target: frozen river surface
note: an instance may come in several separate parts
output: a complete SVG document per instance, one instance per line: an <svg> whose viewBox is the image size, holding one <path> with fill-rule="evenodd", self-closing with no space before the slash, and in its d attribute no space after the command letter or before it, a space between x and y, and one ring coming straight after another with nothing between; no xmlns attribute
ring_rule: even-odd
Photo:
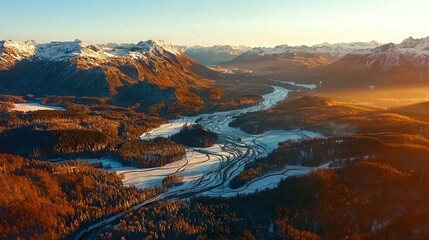
<svg viewBox="0 0 429 240"><path fill-rule="evenodd" d="M150 203L164 199L173 198L184 199L194 196L202 195L211 196L233 196L237 194L246 194L267 188L273 188L283 179L289 176L306 174L315 169L299 166L287 166L283 169L255 179L238 189L229 188L229 182L244 169L245 164L266 155L279 145L277 143L290 139L297 139L323 137L319 134L302 130L284 131L278 130L256 135L248 134L238 129L227 126L235 117L243 113L263 110L271 107L288 96L289 90L274 85L272 93L263 96L263 100L258 105L243 109L204 114L192 117L183 117L172 121L142 135L140 139L151 139L159 136L167 137L179 131L183 125L197 122L205 127L219 135L219 142L210 148L187 148L186 154L182 160L156 168L142 169L123 167L117 162L106 159L100 160L105 164L111 164L112 170L123 176L123 183L128 186L135 186L142 189L162 185L162 181L166 176L173 174L184 177L185 184L171 188L157 196L134 206L133 209L138 209ZM80 231L77 236L78 239L90 239L95 230L110 225L123 215L119 213L102 220ZM318 168L326 167L325 164Z"/></svg>
<svg viewBox="0 0 429 240"><path fill-rule="evenodd" d="M142 135L142 140L160 136L167 137L179 131L183 125L197 122L206 128L218 134L220 141L212 147L206 148L187 148L186 156L181 160L161 167L146 169L141 169L114 167L113 170L124 177L123 181L125 185L134 186L141 188L146 188L161 185L164 178L169 175L173 174L184 177L184 184L170 189L165 196L181 198L181 196L200 195L223 196L241 193L249 193L261 189L275 187L280 180L287 176L306 173L312 169L299 167L271 174L269 178L264 177L256 180L239 189L233 190L229 188L229 182L244 169L245 164L267 154L277 147L278 143L290 139L312 138L321 136L312 132L300 130L286 131L278 130L256 135L248 134L238 129L229 127L228 124L232 121L233 117L246 112L253 112L268 109L287 96L289 91L285 88L274 86L272 93L263 96L263 100L260 104L248 108L200 115L192 117L182 117Z"/></svg>

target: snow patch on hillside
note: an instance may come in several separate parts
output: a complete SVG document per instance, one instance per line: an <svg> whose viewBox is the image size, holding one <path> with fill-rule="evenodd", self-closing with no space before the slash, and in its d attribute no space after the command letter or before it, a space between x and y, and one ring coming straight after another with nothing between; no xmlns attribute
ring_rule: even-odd
<svg viewBox="0 0 429 240"><path fill-rule="evenodd" d="M104 59L112 56L105 52L104 53L103 49L98 46L94 45L89 45L85 43L80 40L76 40L71 42L53 42L45 44L40 44L36 45L36 58L41 60L52 61L59 61L69 59L75 57L83 57L99 59Z"/></svg>
<svg viewBox="0 0 429 240"><path fill-rule="evenodd" d="M0 41L0 58L5 58L8 56L15 60L22 60L31 56L35 55L35 42L33 41L24 41L26 42L14 41L7 40L5 41Z"/></svg>
<svg viewBox="0 0 429 240"><path fill-rule="evenodd" d="M28 112L32 111L45 110L65 110L64 108L55 106L43 105L42 104L33 102L34 103L18 103L14 104L14 108L10 109L13 111Z"/></svg>
<svg viewBox="0 0 429 240"><path fill-rule="evenodd" d="M191 122L169 122L171 123L164 124L157 128L147 132L140 136L141 141L142 140L146 140L153 139L158 137L162 137L167 138L179 132L184 126L194 124Z"/></svg>

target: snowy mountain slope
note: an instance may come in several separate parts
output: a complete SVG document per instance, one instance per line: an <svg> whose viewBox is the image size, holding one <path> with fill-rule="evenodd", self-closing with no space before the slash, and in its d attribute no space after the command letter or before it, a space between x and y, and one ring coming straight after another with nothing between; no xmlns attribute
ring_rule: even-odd
<svg viewBox="0 0 429 240"><path fill-rule="evenodd" d="M5 69L13 65L17 61L23 60L35 55L35 43L32 41L21 42L15 41L5 40L7 41L0 41L0 70Z"/></svg>
<svg viewBox="0 0 429 240"><path fill-rule="evenodd" d="M390 43L383 45L373 49L359 50L349 53L339 60L326 67L326 78L331 80L325 82L331 86L341 87L343 85L366 87L372 86L372 88L377 87L418 86L425 86L429 84L429 37L419 39L415 39L410 37L398 44Z"/></svg>
<svg viewBox="0 0 429 240"><path fill-rule="evenodd" d="M181 51L172 45L164 42L165 41L156 41L150 40L146 41L142 41L136 44L121 44L93 45L86 44L82 41L77 39L78 40L65 42L54 42L39 44L33 41L20 42L16 41L0 41L0 61L9 61L13 60L17 61L21 60L38 61L60 61L77 57L91 58L101 60L105 60L109 58L120 57L130 57L136 59L145 59L148 55L153 54L158 51L160 53L169 53L175 55L181 55Z"/></svg>
<svg viewBox="0 0 429 240"><path fill-rule="evenodd" d="M354 51L345 56L344 58L339 60L337 64L345 64L359 68L376 68L387 69L393 67L398 67L406 65L409 66L418 66L429 67L429 37L417 39L410 37L398 44L390 43L371 49Z"/></svg>
<svg viewBox="0 0 429 240"><path fill-rule="evenodd" d="M363 42L345 43L340 43L332 44L326 43L318 44L311 46L304 46L306 45L299 46L279 45L273 48L253 48L250 52L257 55L269 55L280 56L286 54L319 54L329 58L332 60L336 60L340 58L349 53L359 50L363 50L372 49L381 45L374 41L367 43Z"/></svg>
<svg viewBox="0 0 429 240"><path fill-rule="evenodd" d="M85 57L97 59L104 59L112 56L106 53L99 47L95 45L89 45L79 40L76 40L72 42L53 42L45 44L36 44L35 46L36 50L35 55L28 60L58 61L69 59L75 57Z"/></svg>
<svg viewBox="0 0 429 240"><path fill-rule="evenodd" d="M254 48L244 53L230 61L219 64L226 69L231 69L236 72L251 73L256 76L275 78L281 78L286 79L295 78L307 73L311 69L329 65L349 53L356 51L362 51L379 46L377 42L374 41L367 43L358 42L354 43L344 43L332 44L326 43L310 46L298 46L280 45L273 48Z"/></svg>
<svg viewBox="0 0 429 240"><path fill-rule="evenodd" d="M218 45L213 45L215 46L207 47L198 46L188 47L179 47L184 53L194 59L203 64L208 65L216 65L222 62L230 61L231 60L245 52L251 49L250 47L242 46Z"/></svg>
<svg viewBox="0 0 429 240"><path fill-rule="evenodd" d="M213 83L196 74L193 70L194 66L203 67L182 53L178 48L162 41L142 41L136 44L115 44L93 45L87 44L79 40L65 42L54 42L42 44L38 44L33 41L22 42L2 41L0 47L1 52L0 65L0 91L9 94L25 94L30 93L37 96L52 95L65 95L107 97L121 105L131 105L139 103L141 107L146 109L153 105L157 105L163 112L172 110L175 114L198 111L204 107L206 100L219 97L220 90L214 87Z"/></svg>
<svg viewBox="0 0 429 240"><path fill-rule="evenodd" d="M377 65L383 68L387 68L400 65L405 63L420 66L429 66L429 37L419 39L415 39L410 37L397 44L390 43L371 50L372 51L358 51L350 54L354 55L359 56L367 60L365 64L369 67Z"/></svg>

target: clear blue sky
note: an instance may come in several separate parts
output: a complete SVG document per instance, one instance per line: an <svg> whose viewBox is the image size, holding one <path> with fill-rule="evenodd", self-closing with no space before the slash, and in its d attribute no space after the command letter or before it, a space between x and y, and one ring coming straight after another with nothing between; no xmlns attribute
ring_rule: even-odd
<svg viewBox="0 0 429 240"><path fill-rule="evenodd" d="M123 42L136 42L149 39L162 40L175 44L186 45L240 44L252 46L272 46L280 44L300 45L327 42L343 42L376 40L382 42L398 42L409 36L418 37L425 37L429 35L429 0L423 0L304 0L137 0L0 0L0 39L24 40L33 39L39 42L46 42L56 40L72 40L77 38L90 43Z"/></svg>

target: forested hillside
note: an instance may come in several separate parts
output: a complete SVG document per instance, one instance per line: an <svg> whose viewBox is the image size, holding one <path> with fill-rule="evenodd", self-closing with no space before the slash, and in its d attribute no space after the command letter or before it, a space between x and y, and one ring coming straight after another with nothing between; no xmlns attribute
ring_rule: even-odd
<svg viewBox="0 0 429 240"><path fill-rule="evenodd" d="M85 163L74 161L61 164L57 164L25 159L17 156L0 154L0 184L3 188L0 192L0 239L57 239L65 237L82 227L119 211L127 209L134 205L156 194L163 189L148 189L143 191L130 187L124 187L121 180L116 174L96 169Z"/></svg>

